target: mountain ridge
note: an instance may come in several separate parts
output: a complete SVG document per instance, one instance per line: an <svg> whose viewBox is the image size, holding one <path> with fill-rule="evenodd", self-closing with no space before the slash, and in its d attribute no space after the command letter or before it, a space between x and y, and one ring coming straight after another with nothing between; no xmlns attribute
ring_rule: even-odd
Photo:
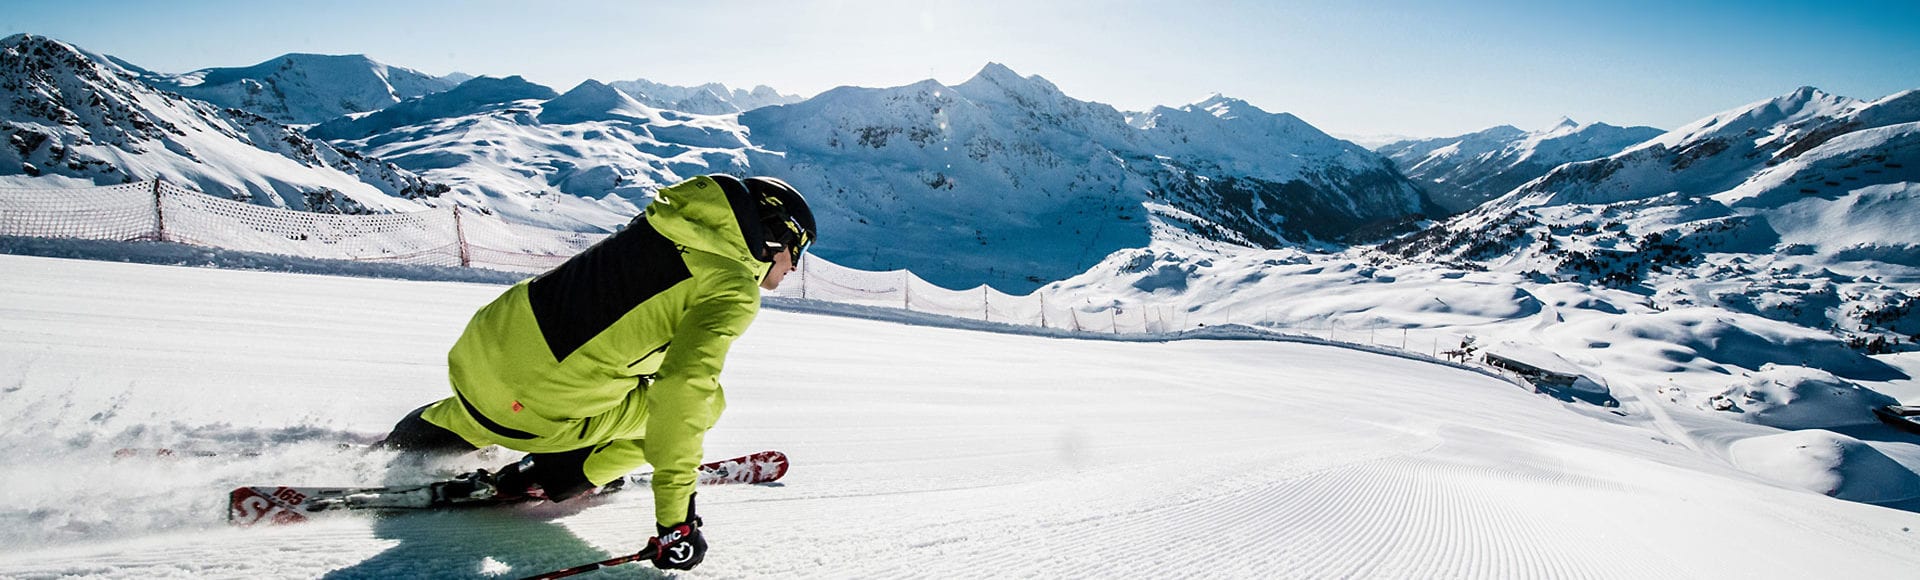
<svg viewBox="0 0 1920 580"><path fill-rule="evenodd" d="M299 125L319 123L350 114L375 111L408 99L449 89L458 83L406 68L384 64L362 55L333 55L290 53L251 66L210 68L178 74L143 73L142 80L158 88L226 107L247 110L284 124Z"/></svg>
<svg viewBox="0 0 1920 580"><path fill-rule="evenodd" d="M1814 328L1827 328L1860 336L1909 336L1920 330L1920 234L1910 226L1920 221L1920 164L1906 161L1920 158L1920 92L1906 91L1870 102L1805 88L1710 115L1606 158L1564 164L1494 200L1416 234L1381 245L1381 250L1406 259L1449 262L1463 267L1522 273L1540 279L1643 289L1662 308L1713 306Z"/></svg>
<svg viewBox="0 0 1920 580"><path fill-rule="evenodd" d="M1618 127L1602 123L1582 124L1564 117L1554 125L1537 131L1525 131L1506 124L1459 136L1396 142L1377 148L1410 177L1420 182L1446 210L1447 215L1464 212L1495 198L1566 163L1605 157L1645 142L1665 133L1652 127Z"/></svg>
<svg viewBox="0 0 1920 580"><path fill-rule="evenodd" d="M153 88L140 80L139 73L54 39L20 33L0 40L0 129L12 147L0 148L0 176L57 177L66 181L105 185L161 178L212 194L279 208L344 213L422 209L424 202L446 191L446 187L372 157L310 139L288 127L246 111L226 109Z"/></svg>

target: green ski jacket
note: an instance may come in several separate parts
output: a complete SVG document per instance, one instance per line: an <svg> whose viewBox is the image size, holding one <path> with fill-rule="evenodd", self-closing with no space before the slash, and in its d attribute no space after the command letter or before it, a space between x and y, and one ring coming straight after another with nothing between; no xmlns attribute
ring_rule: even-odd
<svg viewBox="0 0 1920 580"><path fill-rule="evenodd" d="M718 379L731 343L745 331L760 308L760 281L772 267L749 250L759 245L758 210L738 181L726 176L701 176L662 190L644 213L623 230L541 276L517 284L476 314L449 353L450 378L456 396L431 406L422 416L481 447L492 444L538 454L594 448L583 467L588 481L601 486L650 462L657 523L671 526L685 520L702 458L703 438L725 409L725 396Z"/></svg>

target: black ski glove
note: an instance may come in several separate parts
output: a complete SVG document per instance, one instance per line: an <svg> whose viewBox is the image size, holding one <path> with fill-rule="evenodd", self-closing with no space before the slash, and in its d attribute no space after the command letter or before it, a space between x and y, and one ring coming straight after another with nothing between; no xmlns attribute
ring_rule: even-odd
<svg viewBox="0 0 1920 580"><path fill-rule="evenodd" d="M654 548L655 554L651 561L658 569L690 570L702 562L708 546L700 531L702 521L694 512L694 500L690 496L687 520L671 526L656 525L658 535L649 540L650 547Z"/></svg>

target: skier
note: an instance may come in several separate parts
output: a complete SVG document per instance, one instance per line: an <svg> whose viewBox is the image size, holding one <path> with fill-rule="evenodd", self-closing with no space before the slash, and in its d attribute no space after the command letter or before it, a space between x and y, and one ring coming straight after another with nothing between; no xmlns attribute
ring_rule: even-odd
<svg viewBox="0 0 1920 580"><path fill-rule="evenodd" d="M740 179L718 174L696 177L659 191L657 199L624 229L550 271L517 284L477 312L447 356L453 396L412 411L377 447L421 453L463 453L495 444L530 454L494 474L484 470L466 476L475 498L567 500L615 480L645 464L651 464L657 535L650 539L657 568L690 569L702 561L707 548L694 507L696 469L702 462L702 439L726 406L718 377L731 343L748 327L758 310L761 289L775 290L815 238L815 220L800 193L780 179L765 177Z"/></svg>

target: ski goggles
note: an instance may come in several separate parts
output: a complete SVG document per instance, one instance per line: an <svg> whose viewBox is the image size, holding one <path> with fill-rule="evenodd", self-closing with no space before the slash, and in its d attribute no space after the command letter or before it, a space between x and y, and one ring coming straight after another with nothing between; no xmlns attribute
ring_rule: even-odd
<svg viewBox="0 0 1920 580"><path fill-rule="evenodd" d="M772 229L777 234L773 242L782 248L792 252L791 256L794 266L798 267L805 252L812 242L812 238L796 219L790 216L782 216Z"/></svg>

